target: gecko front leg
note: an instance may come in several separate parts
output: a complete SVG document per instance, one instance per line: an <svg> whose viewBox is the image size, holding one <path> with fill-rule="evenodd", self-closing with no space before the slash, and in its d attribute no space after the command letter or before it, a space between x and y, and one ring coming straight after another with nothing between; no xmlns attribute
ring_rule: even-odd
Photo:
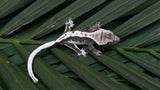
<svg viewBox="0 0 160 90"><path fill-rule="evenodd" d="M97 22L95 25L88 29L88 32L93 32L99 29L100 29L101 25L100 22Z"/></svg>
<svg viewBox="0 0 160 90"><path fill-rule="evenodd" d="M75 51L78 55L79 57L81 55L86 56L87 52L84 51L84 49L79 49L76 44L68 43L64 44L64 45L70 48Z"/></svg>
<svg viewBox="0 0 160 90"><path fill-rule="evenodd" d="M89 44L88 46L89 50L93 52L95 55L100 56L101 52L102 51L97 50L93 45L94 44Z"/></svg>

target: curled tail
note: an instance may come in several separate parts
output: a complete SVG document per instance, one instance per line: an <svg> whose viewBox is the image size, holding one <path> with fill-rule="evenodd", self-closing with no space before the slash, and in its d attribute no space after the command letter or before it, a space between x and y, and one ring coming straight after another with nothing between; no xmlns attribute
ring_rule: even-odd
<svg viewBox="0 0 160 90"><path fill-rule="evenodd" d="M37 84L38 80L33 73L32 64L35 56L42 50L50 47L56 44L57 42L56 41L52 41L47 43L46 43L40 46L33 51L30 55L28 59L27 67L28 69L28 73L31 78L35 84L36 82Z"/></svg>

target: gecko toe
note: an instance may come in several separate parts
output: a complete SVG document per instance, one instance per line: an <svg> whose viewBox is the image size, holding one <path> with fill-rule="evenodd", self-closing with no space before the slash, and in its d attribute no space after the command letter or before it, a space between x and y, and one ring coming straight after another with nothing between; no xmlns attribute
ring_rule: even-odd
<svg viewBox="0 0 160 90"><path fill-rule="evenodd" d="M86 56L87 55L87 51L86 53L84 49L81 49L81 55Z"/></svg>
<svg viewBox="0 0 160 90"><path fill-rule="evenodd" d="M97 56L101 56L102 51L101 53L101 51L97 51L93 53Z"/></svg>
<svg viewBox="0 0 160 90"><path fill-rule="evenodd" d="M81 55L85 57L87 56L87 51L86 53L84 49L79 50L82 52L77 54L79 55L77 56L81 56Z"/></svg>

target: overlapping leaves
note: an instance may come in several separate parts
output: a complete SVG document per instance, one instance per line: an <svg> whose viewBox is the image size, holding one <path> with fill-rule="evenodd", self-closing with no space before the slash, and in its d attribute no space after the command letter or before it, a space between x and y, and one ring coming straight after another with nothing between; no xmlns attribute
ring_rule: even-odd
<svg viewBox="0 0 160 90"><path fill-rule="evenodd" d="M0 12L2 12L0 15L0 51L0 89L6 89L15 90L32 88L32 90L39 89L45 90L50 89L56 89L60 90L67 89L96 89L101 90L112 89L116 90L147 89L157 90L160 89L160 70L159 63L160 56L159 39L160 27L159 23L160 9L160 0L106 0L71 0L67 1L63 0L35 0L37 1L29 0L0 0ZM102 56L98 57L89 52L87 57L79 57L71 50L63 46L57 46L53 48L48 49L42 52L36 57L33 65L35 74L40 80L39 84L34 84L30 79L27 74L26 65L27 59L31 51L40 45L50 40L54 40L63 33L64 26L64 22L69 16L74 20L76 25L74 29L81 29L92 25L99 21L103 24L102 28L110 29L118 36L121 38L121 42L115 46L103 47L98 47L103 52ZM18 3L10 4L13 2L17 2Z"/></svg>

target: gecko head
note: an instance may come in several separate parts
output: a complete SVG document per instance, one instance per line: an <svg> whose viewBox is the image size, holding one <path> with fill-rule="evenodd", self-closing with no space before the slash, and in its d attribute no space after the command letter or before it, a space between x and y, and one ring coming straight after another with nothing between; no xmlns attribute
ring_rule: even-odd
<svg viewBox="0 0 160 90"><path fill-rule="evenodd" d="M105 33L107 37L106 38L106 39L105 45L109 46L107 45L112 45L117 44L120 40L121 39L112 32L113 31L107 30L109 32ZM107 41L108 39L108 43Z"/></svg>
<svg viewBox="0 0 160 90"><path fill-rule="evenodd" d="M113 45L119 42L120 40L120 38L113 33L113 32L109 30L101 29L99 32L99 37L98 35L99 39L99 43L98 41L99 45L103 45L106 46Z"/></svg>

